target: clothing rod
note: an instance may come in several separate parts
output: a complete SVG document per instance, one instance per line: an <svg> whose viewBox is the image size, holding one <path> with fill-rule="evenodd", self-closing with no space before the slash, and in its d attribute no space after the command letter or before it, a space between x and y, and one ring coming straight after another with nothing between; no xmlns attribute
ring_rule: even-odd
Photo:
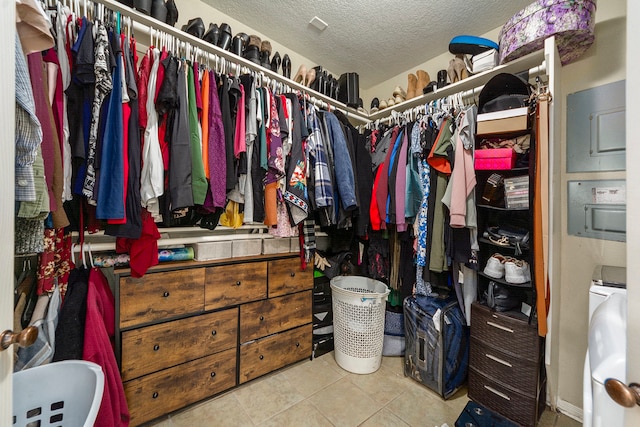
<svg viewBox="0 0 640 427"><path fill-rule="evenodd" d="M342 112L350 119L359 124L368 123L369 119L356 110L340 102L300 84L279 74L209 43L130 8L125 5L114 0L95 0L95 2L103 5L109 9L131 18L134 31L139 31L152 37L161 36L161 32L177 40L189 44L188 49L194 47L209 56L209 59L221 58L232 64L232 69L240 70L244 68L254 71L267 78L269 82L274 81L280 84L283 91L293 92L295 90L308 95L328 110L338 110Z"/></svg>

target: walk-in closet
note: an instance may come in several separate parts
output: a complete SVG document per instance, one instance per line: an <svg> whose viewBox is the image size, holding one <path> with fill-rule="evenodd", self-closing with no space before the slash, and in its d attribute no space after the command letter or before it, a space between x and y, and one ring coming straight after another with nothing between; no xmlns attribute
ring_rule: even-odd
<svg viewBox="0 0 640 427"><path fill-rule="evenodd" d="M559 426L636 425L640 420L635 394L638 316L637 265L632 259L640 232L634 221L639 190L632 186L638 168L629 167L640 155L630 136L639 81L632 29L640 23L640 7L629 0L533 0L478 2L235 2L228 0L14 0L0 5L0 54L7 62L0 69L0 135L6 142L0 164L3 198L0 270L6 283L0 301L0 391L0 425L188 426ZM618 322L605 339L594 331L615 302ZM616 287L610 302L593 303L595 285ZM615 280L601 272L619 272Z"/></svg>

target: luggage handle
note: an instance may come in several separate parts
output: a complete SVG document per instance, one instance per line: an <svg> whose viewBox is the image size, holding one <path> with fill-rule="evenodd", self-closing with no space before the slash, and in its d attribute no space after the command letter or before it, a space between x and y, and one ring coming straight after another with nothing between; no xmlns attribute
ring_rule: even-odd
<svg viewBox="0 0 640 427"><path fill-rule="evenodd" d="M484 385L484 388L493 393L504 399L509 401L511 400L509 396L503 393L502 393L491 387L486 385Z"/></svg>
<svg viewBox="0 0 640 427"><path fill-rule="evenodd" d="M512 364L497 357L487 353L485 353L485 356L490 359L494 361L510 368L514 367L513 366Z"/></svg>
<svg viewBox="0 0 640 427"><path fill-rule="evenodd" d="M494 327L501 330L511 333L514 333L514 330L498 324L490 321L485 322L490 326Z"/></svg>

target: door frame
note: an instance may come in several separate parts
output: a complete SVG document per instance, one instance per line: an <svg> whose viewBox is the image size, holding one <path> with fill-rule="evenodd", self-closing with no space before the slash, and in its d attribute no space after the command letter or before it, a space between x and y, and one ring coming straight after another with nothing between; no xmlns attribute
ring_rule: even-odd
<svg viewBox="0 0 640 427"><path fill-rule="evenodd" d="M0 331L13 328L13 295L14 281L13 277L14 263L14 198L15 186L14 182L15 132L15 46L15 1L1 1L0 6L0 41L0 58L3 58L3 63L0 67L0 130L0 141L4 141L0 158L0 225L0 229L5 237L0 240ZM12 425L12 384L13 352L11 348L9 350L0 352L0 416L0 425Z"/></svg>

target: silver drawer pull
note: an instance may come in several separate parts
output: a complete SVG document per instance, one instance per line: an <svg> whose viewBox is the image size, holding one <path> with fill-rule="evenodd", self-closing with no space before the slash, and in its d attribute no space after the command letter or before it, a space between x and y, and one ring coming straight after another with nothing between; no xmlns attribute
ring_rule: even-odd
<svg viewBox="0 0 640 427"><path fill-rule="evenodd" d="M491 326L502 330L510 333L514 333L514 330L503 326L493 322L489 321L486 322L486 323Z"/></svg>
<svg viewBox="0 0 640 427"><path fill-rule="evenodd" d="M505 394L500 392L489 386L485 385L484 384L484 388L493 393L501 397L506 400L510 401L511 400L510 397Z"/></svg>
<svg viewBox="0 0 640 427"><path fill-rule="evenodd" d="M513 366L512 364L499 358L489 354L485 354L486 357L505 366L512 368Z"/></svg>

